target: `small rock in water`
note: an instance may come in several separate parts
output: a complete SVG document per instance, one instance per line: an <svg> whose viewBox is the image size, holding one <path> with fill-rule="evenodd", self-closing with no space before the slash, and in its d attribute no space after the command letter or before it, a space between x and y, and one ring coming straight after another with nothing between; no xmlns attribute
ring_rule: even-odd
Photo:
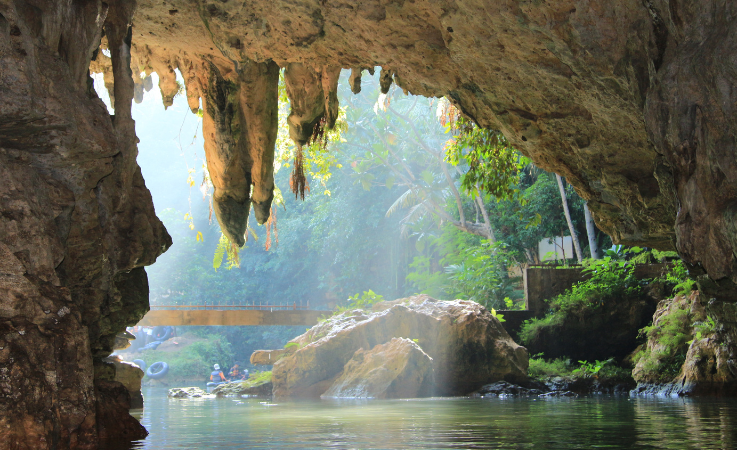
<svg viewBox="0 0 737 450"><path fill-rule="evenodd" d="M494 383L485 385L471 395L474 397L479 397L483 398L496 397L503 398L521 396L537 396L543 393L543 391L536 389L530 389L504 381L500 381Z"/></svg>
<svg viewBox="0 0 737 450"><path fill-rule="evenodd" d="M205 391L197 387L188 387L184 388L173 388L168 391L168 396L172 398L215 398L215 395L209 394Z"/></svg>
<svg viewBox="0 0 737 450"><path fill-rule="evenodd" d="M570 391L552 391L554 392L550 392L538 395L539 398L545 398L566 397L578 397L578 394L575 393Z"/></svg>

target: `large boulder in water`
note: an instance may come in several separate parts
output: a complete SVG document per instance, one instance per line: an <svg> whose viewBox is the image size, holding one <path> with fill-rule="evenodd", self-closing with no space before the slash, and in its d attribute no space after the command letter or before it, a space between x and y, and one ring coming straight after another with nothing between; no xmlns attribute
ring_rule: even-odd
<svg viewBox="0 0 737 450"><path fill-rule="evenodd" d="M394 338L387 343L378 345L367 351L360 349L356 351L350 361L345 365L342 373L321 397L326 398L411 398L426 397L432 394L434 382L432 360L414 341L404 338Z"/></svg>
<svg viewBox="0 0 737 450"><path fill-rule="evenodd" d="M279 398L316 398L327 391L359 349L370 350L395 338L406 338L418 343L419 347L432 358L435 380L433 395L465 395L491 382L502 380L513 382L525 381L528 362L527 350L514 342L496 318L487 310L476 302L460 300L440 301L425 295L376 304L371 311L354 310L341 313L315 326L294 340L297 350L276 362L273 368L274 397Z"/></svg>

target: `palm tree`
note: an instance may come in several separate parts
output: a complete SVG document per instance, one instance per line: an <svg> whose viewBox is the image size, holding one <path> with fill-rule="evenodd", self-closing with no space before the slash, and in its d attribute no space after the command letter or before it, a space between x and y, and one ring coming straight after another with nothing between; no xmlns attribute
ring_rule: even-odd
<svg viewBox="0 0 737 450"><path fill-rule="evenodd" d="M572 238L573 244L575 250L578 263L581 264L582 262L582 253L579 239L572 222L562 177L556 173L556 177L560 192L561 196L562 204L564 212L570 233Z"/></svg>

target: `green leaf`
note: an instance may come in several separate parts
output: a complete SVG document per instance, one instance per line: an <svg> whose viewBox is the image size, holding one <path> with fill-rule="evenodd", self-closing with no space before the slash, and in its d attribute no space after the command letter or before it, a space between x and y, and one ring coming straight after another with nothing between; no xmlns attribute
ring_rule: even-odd
<svg viewBox="0 0 737 450"><path fill-rule="evenodd" d="M422 253L424 251L425 245L424 241L420 239L418 239L415 244L415 246L418 252Z"/></svg>
<svg viewBox="0 0 737 450"><path fill-rule="evenodd" d="M424 170L420 175L423 180L429 185L433 184L434 177L432 173L427 170Z"/></svg>
<svg viewBox="0 0 737 450"><path fill-rule="evenodd" d="M393 186L396 180L397 179L393 176L390 176L386 178L386 187L390 190Z"/></svg>

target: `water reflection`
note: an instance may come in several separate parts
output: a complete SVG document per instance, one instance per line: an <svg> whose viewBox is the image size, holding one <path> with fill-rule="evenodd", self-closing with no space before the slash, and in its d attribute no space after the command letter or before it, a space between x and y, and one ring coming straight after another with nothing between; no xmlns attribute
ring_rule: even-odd
<svg viewBox="0 0 737 450"><path fill-rule="evenodd" d="M596 448L735 449L735 418L737 414L737 402L732 400L642 399L599 397L580 399L508 399L498 400L458 399L436 399L381 401L334 401L271 403L256 399L185 400L167 398L165 389L145 390L146 408L140 419L150 432L148 438L129 447L140 449L358 449L516 449L537 448L560 449Z"/></svg>

